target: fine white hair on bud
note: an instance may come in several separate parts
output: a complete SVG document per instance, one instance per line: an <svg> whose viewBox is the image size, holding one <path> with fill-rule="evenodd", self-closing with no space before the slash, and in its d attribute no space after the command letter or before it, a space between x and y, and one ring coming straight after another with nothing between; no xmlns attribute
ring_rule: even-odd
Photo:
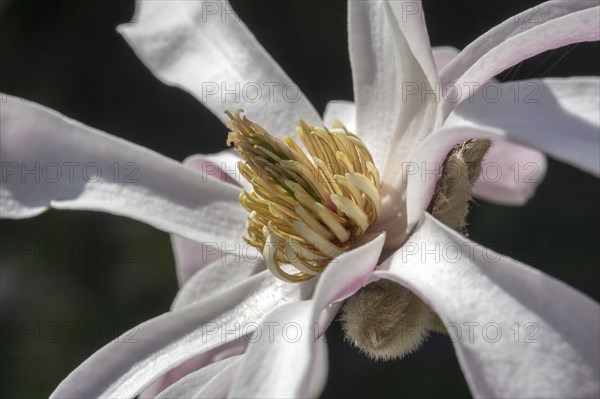
<svg viewBox="0 0 600 399"><path fill-rule="evenodd" d="M419 298L408 289L394 282L387 280L379 280L364 287L351 297L346 300L342 312L341 319L346 339L369 357L376 360L388 360L400 358L418 349L427 337L432 313L429 307Z"/></svg>

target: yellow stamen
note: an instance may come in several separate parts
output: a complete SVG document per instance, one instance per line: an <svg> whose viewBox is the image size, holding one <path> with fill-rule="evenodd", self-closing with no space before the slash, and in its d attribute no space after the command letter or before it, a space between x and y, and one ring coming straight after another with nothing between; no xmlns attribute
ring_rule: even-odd
<svg viewBox="0 0 600 399"><path fill-rule="evenodd" d="M338 121L334 122L332 129L314 127L301 120L296 130L310 157L300 147L292 137L286 136L282 141L270 135L265 129L241 115L242 110L233 113L226 112L230 119L227 125L230 129L227 144L232 145L245 161L237 163L239 171L252 185L255 191L243 192L240 196L240 202L249 213L244 241L262 251L269 270L277 277L289 282L305 281L321 273L332 259L351 248L355 238L363 234L377 219L381 205L379 173L368 150L358 136L351 133Z"/></svg>

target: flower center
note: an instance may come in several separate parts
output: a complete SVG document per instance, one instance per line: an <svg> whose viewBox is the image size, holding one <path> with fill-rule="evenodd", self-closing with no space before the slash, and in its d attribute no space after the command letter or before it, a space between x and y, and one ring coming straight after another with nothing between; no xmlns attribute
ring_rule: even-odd
<svg viewBox="0 0 600 399"><path fill-rule="evenodd" d="M240 202L249 213L247 224L247 236L243 237L244 241L262 252L270 271L280 279L290 282L298 282L307 280L321 273L332 259L351 248L355 238L361 236L377 219L381 205L379 173L367 148L355 134L351 133L337 120L330 129L315 127L300 120L296 131L310 156L308 157L293 138L285 136L283 141L269 134L264 128L241 115L241 110L234 113L226 112L230 119L227 124L230 131L227 141L246 162L238 162L238 170L253 187L253 191L240 193Z"/></svg>

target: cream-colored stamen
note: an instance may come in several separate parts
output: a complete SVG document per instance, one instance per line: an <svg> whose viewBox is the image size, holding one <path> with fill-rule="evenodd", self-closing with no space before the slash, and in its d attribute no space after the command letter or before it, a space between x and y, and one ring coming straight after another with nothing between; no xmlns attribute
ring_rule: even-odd
<svg viewBox="0 0 600 399"><path fill-rule="evenodd" d="M242 116L240 110L233 114L226 112L230 119L227 125L230 129L227 144L233 146L246 162L238 162L238 168L245 179L252 184L254 191L240 194L240 203L249 211L246 242L262 251L269 270L276 276L286 281L297 282L309 279L321 273L332 259L351 248L355 238L363 234L377 219L381 205L379 173L369 152L362 141L336 120L332 129L314 127L301 120L296 130L310 157L306 155L293 138L286 136L283 141L269 134L264 128Z"/></svg>

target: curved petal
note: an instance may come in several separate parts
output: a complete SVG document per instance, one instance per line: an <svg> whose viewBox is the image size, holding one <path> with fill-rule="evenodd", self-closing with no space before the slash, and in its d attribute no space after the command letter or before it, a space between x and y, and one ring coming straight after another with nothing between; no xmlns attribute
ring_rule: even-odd
<svg viewBox="0 0 600 399"><path fill-rule="evenodd" d="M600 77L576 77L557 79L539 79L528 81L519 81L490 85L490 90L484 89L478 92L468 101L461 103L447 121L446 126L467 125L485 125L501 129L510 140L539 150L557 159L568 163L596 176L600 176ZM498 94L494 101L490 99Z"/></svg>
<svg viewBox="0 0 600 399"><path fill-rule="evenodd" d="M535 150L506 141L496 140L485 156L482 166L482 172L472 188L473 196L497 204L519 206L526 204L534 195L539 184L543 181L547 167L547 161L545 155Z"/></svg>
<svg viewBox="0 0 600 399"><path fill-rule="evenodd" d="M384 180L394 181L401 164L407 160L416 142L431 131L436 121L437 104L435 95L426 95L426 90L430 90L437 78L423 20L419 17L422 9L420 2L388 1L352 1L348 3L349 23L349 47L352 69L356 111L357 132L370 150ZM411 14L402 13L403 7L410 7Z"/></svg>
<svg viewBox="0 0 600 399"><path fill-rule="evenodd" d="M235 247L228 246L225 242L209 244L196 242L177 235L171 235L172 246L175 259L177 276L180 287L194 274L212 261L223 258L223 253L234 251L241 255L242 245L241 236L239 237ZM226 183L239 185L246 189L251 189L251 185L238 172L236 164L240 159L231 149L216 154L196 155L190 156L183 162L185 166L202 174L203 178L207 177L216 179Z"/></svg>
<svg viewBox="0 0 600 399"><path fill-rule="evenodd" d="M185 382L180 382L200 370L207 372L212 369L212 365L217 362L221 362L221 359L227 359L231 356L237 356L245 350L247 342L238 343L230 342L208 351L189 359L177 366L167 372L154 382L139 395L139 399L151 399L156 397L160 394L164 396L166 390L174 385L178 385L178 389L185 389L181 384L193 383L193 389L189 389L192 391L200 389L202 385L208 383L205 378L195 384L189 380ZM191 397L191 394L185 397Z"/></svg>
<svg viewBox="0 0 600 399"><path fill-rule="evenodd" d="M451 46L439 46L432 48L432 52L437 71L440 73L444 67L458 55L461 51Z"/></svg>
<svg viewBox="0 0 600 399"><path fill-rule="evenodd" d="M278 280L269 273L265 271L229 289L206 299L165 314L146 322L126 333L97 352L76 369L61 383L51 397L58 398L107 397L133 397L159 377L188 359L231 342L243 342L244 337L256 330L264 315L282 304L293 302L306 298L312 291L312 285L308 283L300 284L288 284Z"/></svg>
<svg viewBox="0 0 600 399"><path fill-rule="evenodd" d="M343 123L350 132L356 133L356 108L354 102L344 101L330 101L326 106L324 113L323 120L326 126L331 126L332 121L336 119Z"/></svg>
<svg viewBox="0 0 600 399"><path fill-rule="evenodd" d="M237 167L237 163L244 160L232 149L228 149L218 153L212 154L201 154L193 155L184 160L184 163L197 170L202 169L209 175L226 182L234 183L246 190L253 190L252 185L242 176Z"/></svg>
<svg viewBox="0 0 600 399"><path fill-rule="evenodd" d="M268 328L253 336L239 368L229 396L233 398L292 398L319 397L326 380L327 370L327 347L323 338L318 338L314 328L313 310L314 300L292 303L279 307L267 316L264 323Z"/></svg>
<svg viewBox="0 0 600 399"><path fill-rule="evenodd" d="M320 124L320 117L308 100L259 43L225 0L211 1L182 1L138 1L139 10L134 23L119 25L118 30L126 39L140 58L157 77L166 83L187 89L222 121L226 121L225 110L235 111L240 108L274 135L282 136L294 131L296 121L300 118L314 124Z"/></svg>
<svg viewBox="0 0 600 399"><path fill-rule="evenodd" d="M228 389L231 384L234 375L241 360L241 356L239 355L222 360L189 374L172 385L155 398L159 399L180 398L223 398L227 396Z"/></svg>
<svg viewBox="0 0 600 399"><path fill-rule="evenodd" d="M103 211L136 219L167 232L175 233L200 242L235 243L244 232L245 212L238 202L239 188L210 179L205 179L199 174L172 160L146 149L80 124L49 109L11 96L4 96L5 101L0 109L0 123L2 170L2 184L0 188L0 208L2 217L13 218L33 217L50 208Z"/></svg>
<svg viewBox="0 0 600 399"><path fill-rule="evenodd" d="M488 126L464 126L444 127L425 139L414 152L411 161L405 164L407 179L407 214L409 230L415 227L427 208L431 200L445 160L449 153L456 144L472 139L490 139L498 150L514 148L520 152L515 153L508 159L485 158L480 178L478 183L484 194L497 194L490 200L501 203L504 201L513 204L533 193L538 184L542 180L545 167L544 159L539 157L539 153L506 142L505 132ZM517 162L521 162L515 172L512 162L514 155L519 157ZM522 174L518 173L521 167L525 168ZM501 155L496 152L491 155ZM533 166L533 173L529 168ZM522 159L526 156L532 158Z"/></svg>
<svg viewBox="0 0 600 399"><path fill-rule="evenodd" d="M600 307L598 303L563 283L534 269L482 247L446 227L427 214L407 244L373 274L373 279L386 278L404 285L428 303L442 319L454 344L460 363L472 392L477 397L597 397L600 393L598 377L600 370L599 336L600 332Z"/></svg>
<svg viewBox="0 0 600 399"><path fill-rule="evenodd" d="M178 293L172 305L172 309L176 310L193 303L210 297L228 289L233 285L240 283L260 272L266 269L266 264L256 249L246 245L245 248L241 248L235 253L219 252L219 256L196 273L186 282Z"/></svg>
<svg viewBox="0 0 600 399"><path fill-rule="evenodd" d="M443 104L444 116L448 115L456 105L468 97L474 84L477 88L499 73L522 61L545 51L565 46L573 43L598 40L600 36L600 8L595 1L550 1L534 7L504 22L481 36L467 47L445 67L440 76L442 87L449 87L445 96L447 101Z"/></svg>
<svg viewBox="0 0 600 399"><path fill-rule="evenodd" d="M218 153L212 154L197 154L187 157L183 162L184 165L200 173L204 176L218 180L224 183L228 183L242 187L238 180L243 180L238 171L236 165L237 161L241 160L233 150L225 150Z"/></svg>
<svg viewBox="0 0 600 399"><path fill-rule="evenodd" d="M417 61L427 80L432 87L438 80L438 70L433 56L426 24L424 9L421 0L395 0L388 2L390 9L396 18L399 28L407 43L411 53Z"/></svg>
<svg viewBox="0 0 600 399"><path fill-rule="evenodd" d="M321 319L321 313L352 294L362 287L366 278L375 267L386 237L382 234L370 242L338 257L328 266L320 278L312 300L289 304L279 307L266 317L263 324L270 326L270 330L255 333L240 366L230 397L317 397L324 386L327 367L326 345L321 336L337 312L326 312L328 317Z"/></svg>
<svg viewBox="0 0 600 399"><path fill-rule="evenodd" d="M171 235L171 240L172 248L175 260L177 278L180 287L183 287L186 282L193 276L213 262L217 262L225 255L221 253L219 246L205 244L197 242L175 235Z"/></svg>

